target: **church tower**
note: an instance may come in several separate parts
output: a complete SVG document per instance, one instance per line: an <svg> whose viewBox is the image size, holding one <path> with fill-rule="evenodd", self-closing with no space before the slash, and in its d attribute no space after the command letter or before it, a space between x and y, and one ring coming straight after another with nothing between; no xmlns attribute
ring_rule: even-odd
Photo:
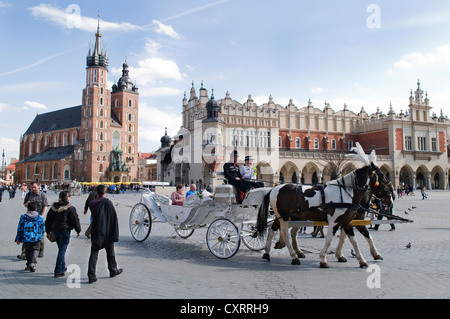
<svg viewBox="0 0 450 319"><path fill-rule="evenodd" d="M86 86L83 91L82 106L82 117L80 134L79 139L84 140L83 155L82 174L87 181L98 182L106 181L105 171L108 167L110 162L111 140L111 92L107 89L108 75L108 69L109 61L106 50L102 48L100 28L100 15L99 17L94 50L90 49L87 56L86 81Z"/></svg>
<svg viewBox="0 0 450 319"><path fill-rule="evenodd" d="M113 123L112 128L113 141L112 152L122 152L122 159L127 168L132 179L126 182L130 182L137 177L138 163L138 110L139 94L138 89L131 79L129 73L129 66L125 58L125 62L123 63L122 76L117 83L113 85L111 97L112 107L112 117L116 119L117 123Z"/></svg>

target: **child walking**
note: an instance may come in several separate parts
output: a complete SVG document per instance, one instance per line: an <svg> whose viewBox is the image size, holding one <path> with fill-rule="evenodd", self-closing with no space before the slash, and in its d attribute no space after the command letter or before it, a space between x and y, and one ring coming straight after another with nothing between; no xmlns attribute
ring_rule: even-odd
<svg viewBox="0 0 450 319"><path fill-rule="evenodd" d="M19 222L16 239L15 238L15 242L19 245L23 242L25 249L25 253L27 262L25 270L28 271L35 272L37 260L40 248L42 238L45 231L45 226L44 219L40 216L36 210L36 205L31 202L27 205L27 210L26 214L22 215Z"/></svg>

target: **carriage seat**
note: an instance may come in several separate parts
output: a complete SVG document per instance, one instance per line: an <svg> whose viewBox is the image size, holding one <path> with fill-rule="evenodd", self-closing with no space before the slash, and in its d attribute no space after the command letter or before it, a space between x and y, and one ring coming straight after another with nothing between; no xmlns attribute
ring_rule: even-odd
<svg viewBox="0 0 450 319"><path fill-rule="evenodd" d="M214 200L215 202L220 204L221 203L228 205L236 204L237 202L236 195L238 190L235 186L228 184L224 184L226 185L222 185L216 186L215 191Z"/></svg>

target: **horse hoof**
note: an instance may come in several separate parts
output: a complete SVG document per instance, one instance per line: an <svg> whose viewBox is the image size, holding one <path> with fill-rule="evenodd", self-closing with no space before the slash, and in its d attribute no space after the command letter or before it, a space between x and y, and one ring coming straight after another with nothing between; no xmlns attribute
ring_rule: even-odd
<svg viewBox="0 0 450 319"><path fill-rule="evenodd" d="M368 268L368 264L365 262L361 262L360 264L360 268L364 269L362 268Z"/></svg>
<svg viewBox="0 0 450 319"><path fill-rule="evenodd" d="M330 268L328 264L329 263L321 262L320 263L320 268L325 269L326 269Z"/></svg>
<svg viewBox="0 0 450 319"><path fill-rule="evenodd" d="M374 256L374 260L384 260L381 255L376 255L378 256Z"/></svg>
<svg viewBox="0 0 450 319"><path fill-rule="evenodd" d="M337 261L341 263L346 263L347 261L348 260L344 257L338 257Z"/></svg>
<svg viewBox="0 0 450 319"><path fill-rule="evenodd" d="M302 251L301 253L297 253L298 258L305 259L306 257L304 253Z"/></svg>
<svg viewBox="0 0 450 319"><path fill-rule="evenodd" d="M282 243L277 242L274 247L274 249L283 249L285 246L285 244L280 244Z"/></svg>
<svg viewBox="0 0 450 319"><path fill-rule="evenodd" d="M301 264L299 259L297 258L296 258L292 260L291 265L300 265Z"/></svg>
<svg viewBox="0 0 450 319"><path fill-rule="evenodd" d="M270 255L266 253L266 254L263 255L262 259L266 260L270 262L271 258L270 260Z"/></svg>

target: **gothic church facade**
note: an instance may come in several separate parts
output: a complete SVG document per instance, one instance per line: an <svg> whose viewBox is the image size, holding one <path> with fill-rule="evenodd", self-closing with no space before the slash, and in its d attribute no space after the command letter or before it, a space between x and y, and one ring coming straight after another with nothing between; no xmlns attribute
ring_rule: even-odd
<svg viewBox="0 0 450 319"><path fill-rule="evenodd" d="M86 61L86 85L83 91L81 105L62 109L52 112L37 115L25 133L20 138L20 159L17 165L16 177L19 183L28 183L33 181L49 184L57 182L62 183L76 180L80 182L132 182L137 180L138 154L138 126L139 92L137 87L133 84L129 75L129 67L126 61L123 65L122 76L112 89L108 89L108 69L109 61L107 53L102 47L99 21L94 49L90 49Z"/></svg>

